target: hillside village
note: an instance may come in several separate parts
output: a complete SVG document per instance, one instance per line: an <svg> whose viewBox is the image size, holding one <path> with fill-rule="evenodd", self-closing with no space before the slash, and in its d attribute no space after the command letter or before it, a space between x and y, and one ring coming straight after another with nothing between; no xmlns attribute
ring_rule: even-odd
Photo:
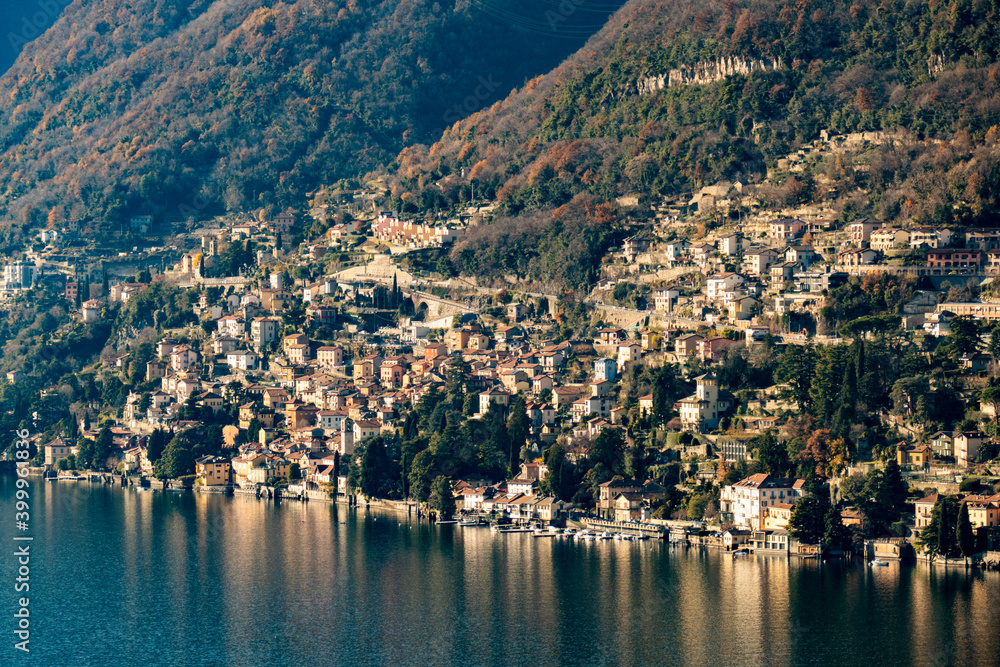
<svg viewBox="0 0 1000 667"><path fill-rule="evenodd" d="M991 284L1000 267L1000 230L918 226L892 229L864 217L842 223L816 208L785 217L759 212L735 219L727 211L741 198L742 184L719 183L686 198L654 204L644 222L623 213L620 246L604 260L601 279L589 294L534 292L514 276L505 288L450 273L446 254L470 226L489 222L496 205L471 206L459 214L418 220L375 209L377 190L315 193L306 215L290 211L271 218L192 223L167 246L101 254L65 229L44 229L38 243L4 267L4 292L10 308L42 297L61 302L70 317L53 338L79 327L112 332L98 363L76 375L120 387L116 395L79 400L59 427L39 423L35 464L46 474L72 478L85 467L139 481L156 478L206 491L228 490L287 497L415 500L445 515L451 511L524 523L590 519L593 525L683 527L684 539L787 553L810 553L813 541L835 550L875 545L877 554L898 557L947 506L966 510L980 550L995 549L1000 523L997 416L1000 295ZM794 511L802 497L820 497L830 506L819 522L835 523L833 533L809 539ZM848 382L873 398L822 409ZM23 367L6 372L6 388L22 387L29 378ZM169 315L167 295L184 295L187 311ZM138 215L130 232L145 235L153 220ZM444 501L434 482L444 478L452 501ZM833 382L826 394L819 383L824 371ZM40 387L43 400L61 389ZM618 201L625 213L639 201Z"/></svg>

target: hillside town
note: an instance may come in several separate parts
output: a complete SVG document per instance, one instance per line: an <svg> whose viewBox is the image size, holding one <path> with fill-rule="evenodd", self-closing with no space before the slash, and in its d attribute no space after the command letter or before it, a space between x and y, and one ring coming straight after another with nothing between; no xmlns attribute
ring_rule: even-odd
<svg viewBox="0 0 1000 667"><path fill-rule="evenodd" d="M376 209L372 192L315 193L305 217L291 210L268 219L216 220L174 236L172 245L102 255L76 241L73 228L43 230L38 243L5 267L3 292L10 308L42 294L62 302L71 322L50 335L81 326L113 331L95 366L76 374L119 392L76 401L62 430L35 419L38 470L48 476L77 480L85 468L129 480L288 498L401 503L410 509L516 525L584 525L598 531L655 535L720 548L812 557L821 549L899 559L909 552L965 556L997 549L1000 521L997 409L1000 399L1000 291L992 288L1000 266L1000 229L888 228L864 217L843 223L809 210L800 217L707 220L740 196L741 184L720 183L687 199L652 206L651 221L635 222L627 212L636 202L621 200L620 245L606 257L601 278L591 292L540 293L513 277L503 288L450 274L446 255L471 227L489 221L494 205L472 206L455 217L414 220ZM936 536L947 512L969 525L975 546L928 542L927 527ZM874 398L829 405L847 383ZM809 529L803 498L822 499L818 528ZM183 295L188 312L169 314L164 290ZM24 367L5 373L9 388L27 382ZM146 235L153 220L138 215L130 232ZM890 360L897 371L883 376L877 360ZM820 383L825 364L833 383L826 393ZM56 385L39 388L42 398L60 393Z"/></svg>

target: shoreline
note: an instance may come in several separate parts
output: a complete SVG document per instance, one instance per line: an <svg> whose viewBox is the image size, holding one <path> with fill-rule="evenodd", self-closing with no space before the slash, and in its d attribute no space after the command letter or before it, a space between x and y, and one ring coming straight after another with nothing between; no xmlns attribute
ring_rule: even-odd
<svg viewBox="0 0 1000 667"><path fill-rule="evenodd" d="M384 499L370 499L360 500L361 496L330 495L322 490L305 490L305 494L285 494L282 489L273 487L260 487L256 489L247 489L230 485L179 487L174 488L159 480L150 480L150 486L143 486L134 479L111 473L89 472L75 476L45 477L41 468L29 468L28 477L46 481L95 483L94 477L103 480L96 483L124 489L139 488L164 492L188 491L192 493L212 495L250 496L260 500L308 502L314 501L356 508L386 510L435 525L435 512L422 509L416 501L400 501ZM938 555L916 554L915 559L883 558L891 562L906 564L922 563L951 570L961 568L967 571L1000 572L1000 552L987 551L970 558L943 558ZM694 541L671 539L671 531L663 530L662 536L653 539L670 547L696 548L717 551L724 554L735 554L736 550L703 538ZM775 553L750 550L748 555L817 561L838 560L849 564L868 563L868 559L845 555L817 557L787 552ZM585 518L580 520L566 520L578 527L619 527L617 522ZM633 526L622 524L621 529L645 533L655 530L652 526ZM261 494L261 490L267 488L269 492Z"/></svg>

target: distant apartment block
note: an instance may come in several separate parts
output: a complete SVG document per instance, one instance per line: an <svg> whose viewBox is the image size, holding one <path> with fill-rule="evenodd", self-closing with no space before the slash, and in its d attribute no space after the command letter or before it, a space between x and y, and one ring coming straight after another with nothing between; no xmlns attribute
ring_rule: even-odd
<svg viewBox="0 0 1000 667"><path fill-rule="evenodd" d="M378 240L386 243L413 248L439 247L455 242L460 236L460 230L444 226L435 226L423 224L417 222L401 220L393 216L382 214L372 226L372 234Z"/></svg>

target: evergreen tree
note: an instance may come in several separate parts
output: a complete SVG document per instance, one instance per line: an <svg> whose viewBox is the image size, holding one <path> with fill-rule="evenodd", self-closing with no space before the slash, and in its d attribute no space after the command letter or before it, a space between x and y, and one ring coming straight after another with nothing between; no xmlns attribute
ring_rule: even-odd
<svg viewBox="0 0 1000 667"><path fill-rule="evenodd" d="M261 421L254 416L248 424L247 433L247 442L259 442L259 434L263 427L263 425Z"/></svg>
<svg viewBox="0 0 1000 667"><path fill-rule="evenodd" d="M154 463L160 458L167 444L171 438L165 430L158 428L151 433L147 442L147 458Z"/></svg>
<svg viewBox="0 0 1000 667"><path fill-rule="evenodd" d="M832 420L838 406L838 401L845 368L844 358L846 350L842 345L824 347L818 355L815 374L810 389L810 397L813 413L822 424L829 424Z"/></svg>
<svg viewBox="0 0 1000 667"><path fill-rule="evenodd" d="M996 325L991 332L987 350L995 359L1000 358L1000 325Z"/></svg>
<svg viewBox="0 0 1000 667"><path fill-rule="evenodd" d="M956 513L954 507L954 499L946 497L939 501L940 509L938 517L937 534L937 542L936 549L937 553L948 556L952 553L955 539L954 522L954 518Z"/></svg>
<svg viewBox="0 0 1000 667"><path fill-rule="evenodd" d="M795 505L788 523L788 533L805 544L820 544L826 533L826 520L830 505L824 494L810 494L799 499Z"/></svg>
<svg viewBox="0 0 1000 667"><path fill-rule="evenodd" d="M360 482L360 490L364 495L374 498L387 498L390 494L393 478L391 471L391 463L387 450L385 441L379 436L368 441L364 447L361 459Z"/></svg>
<svg viewBox="0 0 1000 667"><path fill-rule="evenodd" d="M510 415L507 421L507 428L509 440L508 475L513 478L518 474L520 467L520 452L526 443L529 423L526 411L526 404L523 396L519 395L510 411Z"/></svg>
<svg viewBox="0 0 1000 667"><path fill-rule="evenodd" d="M902 478L901 470L896 460L892 458L886 465L878 495L879 499L887 505L893 511L896 521L904 508L908 493L908 486Z"/></svg>
<svg viewBox="0 0 1000 667"><path fill-rule="evenodd" d="M952 319L949 325L949 334L947 344L955 358L977 352L980 345L980 335L979 326L975 319L969 316L959 316Z"/></svg>
<svg viewBox="0 0 1000 667"><path fill-rule="evenodd" d="M681 387L677 375L677 367L673 364L665 364L656 371L653 379L652 396L653 400L652 413L652 425L657 426L665 424L670 418L674 404L681 395Z"/></svg>
<svg viewBox="0 0 1000 667"><path fill-rule="evenodd" d="M431 491L429 501L430 506L438 512L439 519L444 520L449 519L454 513L456 509L456 504L450 480L444 476L439 476L434 479L431 487Z"/></svg>
<svg viewBox="0 0 1000 667"><path fill-rule="evenodd" d="M161 456L154 466L154 475L160 479L172 479L191 474L194 472L195 457L192 451L188 448L184 438L180 436L175 436L166 447Z"/></svg>
<svg viewBox="0 0 1000 667"><path fill-rule="evenodd" d="M107 460L114 448L113 435L108 427L104 427L100 432L97 439L93 441L86 464L87 467L97 470L104 470Z"/></svg>
<svg viewBox="0 0 1000 667"><path fill-rule="evenodd" d="M848 547L851 541L851 536L850 532L843 523L839 509L835 507L831 506L827 512L824 521L824 530L822 543L824 547L834 549L844 549Z"/></svg>
<svg viewBox="0 0 1000 667"><path fill-rule="evenodd" d="M619 428L604 428L595 440L591 448L589 459L595 464L602 464L606 469L614 471L619 469L622 455L625 449L625 443L623 430Z"/></svg>
<svg viewBox="0 0 1000 667"><path fill-rule="evenodd" d="M426 502L430 496L431 486L436 468L435 456L430 449L424 449L415 455L411 464L408 476L410 496L420 502Z"/></svg>
<svg viewBox="0 0 1000 667"><path fill-rule="evenodd" d="M776 439L771 430L753 440L752 448L754 453L754 459L760 463L766 473L782 476L792 467L787 448Z"/></svg>
<svg viewBox="0 0 1000 667"><path fill-rule="evenodd" d="M956 525L956 544L963 557L970 557L975 551L975 537L969 516L968 503L962 501L958 514Z"/></svg>
<svg viewBox="0 0 1000 667"><path fill-rule="evenodd" d="M810 391L812 382L815 372L815 350L810 342L805 345L788 345L779 363L775 377L778 382L789 384L790 390L786 393L789 398L795 401L799 409L807 409L811 406Z"/></svg>

